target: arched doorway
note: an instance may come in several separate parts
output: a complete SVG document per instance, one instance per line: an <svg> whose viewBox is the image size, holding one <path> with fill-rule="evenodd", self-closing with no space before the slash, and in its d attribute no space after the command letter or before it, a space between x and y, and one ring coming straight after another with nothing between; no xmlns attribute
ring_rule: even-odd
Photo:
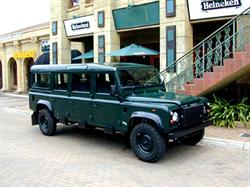
<svg viewBox="0 0 250 187"><path fill-rule="evenodd" d="M3 85L2 78L2 63L0 59L0 88L1 90Z"/></svg>
<svg viewBox="0 0 250 187"><path fill-rule="evenodd" d="M34 65L34 59L32 58L25 58L24 61L24 68L23 66L24 74L23 72L24 78L24 82L25 80L24 85L24 91L27 92L29 88L30 71L31 67Z"/></svg>
<svg viewBox="0 0 250 187"><path fill-rule="evenodd" d="M15 91L17 88L17 64L15 59L14 58L10 58L9 61L8 65L9 64L8 68L9 70L8 69L9 75L9 86L11 87L9 87L11 91Z"/></svg>

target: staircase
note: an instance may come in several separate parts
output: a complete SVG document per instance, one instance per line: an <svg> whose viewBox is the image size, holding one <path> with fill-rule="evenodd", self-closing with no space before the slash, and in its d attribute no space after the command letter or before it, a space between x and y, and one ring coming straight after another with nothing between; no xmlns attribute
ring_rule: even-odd
<svg viewBox="0 0 250 187"><path fill-rule="evenodd" d="M165 83L166 91L194 95L204 95L221 88L236 80L243 75L250 74L250 6L249 8L228 22L197 45L186 54L169 66L160 74Z"/></svg>

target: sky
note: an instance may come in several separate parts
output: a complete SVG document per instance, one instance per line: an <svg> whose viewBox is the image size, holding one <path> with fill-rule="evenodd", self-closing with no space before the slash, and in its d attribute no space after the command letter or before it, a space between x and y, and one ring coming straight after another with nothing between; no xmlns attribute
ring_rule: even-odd
<svg viewBox="0 0 250 187"><path fill-rule="evenodd" d="M50 0L0 0L0 35L8 33L17 30L34 25L42 23L49 22L50 20Z"/></svg>

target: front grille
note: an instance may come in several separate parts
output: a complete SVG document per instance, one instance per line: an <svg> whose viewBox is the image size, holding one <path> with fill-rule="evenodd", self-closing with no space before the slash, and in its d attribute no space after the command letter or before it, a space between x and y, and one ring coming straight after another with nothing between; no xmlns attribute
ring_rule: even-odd
<svg viewBox="0 0 250 187"><path fill-rule="evenodd" d="M190 126L200 123L203 119L203 114L204 116L203 109L203 105L198 105L189 107L183 109L183 126L186 127L186 126Z"/></svg>

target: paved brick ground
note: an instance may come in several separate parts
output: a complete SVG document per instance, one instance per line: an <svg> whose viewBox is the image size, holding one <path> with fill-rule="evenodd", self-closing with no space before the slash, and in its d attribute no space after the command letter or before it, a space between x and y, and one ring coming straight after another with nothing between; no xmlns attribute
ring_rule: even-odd
<svg viewBox="0 0 250 187"><path fill-rule="evenodd" d="M164 158L155 164L151 164L139 161L133 154L130 149L124 149L124 144L121 137L105 135L99 132L88 132L72 127L59 127L58 134L52 137L47 137L42 135L37 126L32 127L30 124L30 116L25 113L6 112L5 108L25 101L23 99L8 97L0 95L0 187L20 187L24 186L33 187L43 187L47 186L60 187L67 186L108 187L112 186L133 187L153 187L200 186L204 187L211 186L225 187L230 186L249 187L250 181L250 156L249 152L206 145L199 145L191 147L180 145L170 145Z"/></svg>

